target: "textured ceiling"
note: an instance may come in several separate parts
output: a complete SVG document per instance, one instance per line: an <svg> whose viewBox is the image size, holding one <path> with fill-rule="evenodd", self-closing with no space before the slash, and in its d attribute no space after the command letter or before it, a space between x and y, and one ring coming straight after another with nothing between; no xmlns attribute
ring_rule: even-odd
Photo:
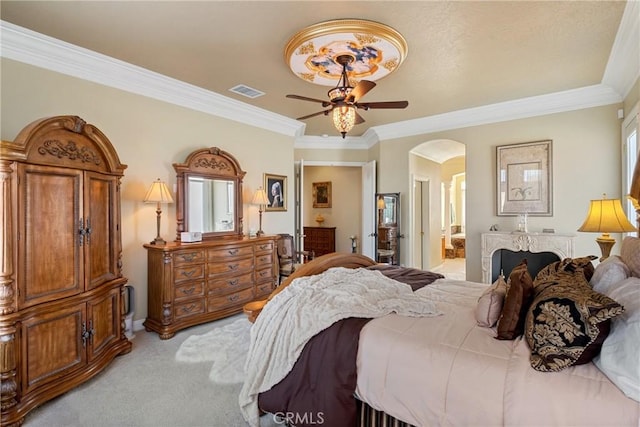
<svg viewBox="0 0 640 427"><path fill-rule="evenodd" d="M354 18L382 22L400 32L408 42L408 56L398 70L377 82L377 86L363 98L362 102L408 100L410 105L405 110L373 110L360 112L366 122L354 128L349 135L361 135L370 127L516 99L600 84L625 6L621 1L514 1L508 2L486 1L351 1L275 1L123 1L6 1L0 4L0 19L127 62L291 118L307 115L323 109L320 104L284 98L291 93L325 100L327 88L306 82L294 75L285 62L284 47L295 33L312 24L333 19ZM337 135L328 117L319 116L306 120L305 135ZM267 93L262 97L250 99L228 91L240 83Z"/></svg>

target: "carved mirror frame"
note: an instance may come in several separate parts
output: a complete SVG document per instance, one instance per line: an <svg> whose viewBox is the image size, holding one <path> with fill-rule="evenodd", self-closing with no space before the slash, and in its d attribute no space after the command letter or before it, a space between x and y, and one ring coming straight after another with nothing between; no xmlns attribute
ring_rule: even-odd
<svg viewBox="0 0 640 427"><path fill-rule="evenodd" d="M243 214L242 183L246 172L241 169L239 163L233 155L216 147L211 147L194 151L188 155L184 163L174 163L173 166L177 174L176 208L177 228L177 235L176 240L180 241L182 232L188 231L189 205L189 177L199 177L207 179L224 180L233 182L235 190L234 199L234 220L233 229L221 231L202 232L203 240L214 238L241 238L243 234Z"/></svg>

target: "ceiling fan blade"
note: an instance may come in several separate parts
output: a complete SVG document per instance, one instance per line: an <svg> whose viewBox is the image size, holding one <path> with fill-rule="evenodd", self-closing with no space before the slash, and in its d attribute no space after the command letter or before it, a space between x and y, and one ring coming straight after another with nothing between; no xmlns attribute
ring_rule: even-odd
<svg viewBox="0 0 640 427"><path fill-rule="evenodd" d="M402 109L408 107L408 101L389 101L387 102L373 102L359 103L353 104L358 108L362 108L366 110L371 109Z"/></svg>
<svg viewBox="0 0 640 427"><path fill-rule="evenodd" d="M361 80L351 91L347 100L347 102L356 102L377 85L373 81Z"/></svg>
<svg viewBox="0 0 640 427"><path fill-rule="evenodd" d="M355 115L355 120L354 124L360 124L365 122L364 118L359 114L358 114L356 110Z"/></svg>
<svg viewBox="0 0 640 427"><path fill-rule="evenodd" d="M318 112L304 116L298 118L295 120L304 120L313 117L323 114L326 116L332 110L330 109L328 110L326 110Z"/></svg>
<svg viewBox="0 0 640 427"><path fill-rule="evenodd" d="M301 100L315 102L321 103L323 107L327 107L332 104L331 103L331 102L325 100L321 100L293 94L287 94L286 97L288 98Z"/></svg>

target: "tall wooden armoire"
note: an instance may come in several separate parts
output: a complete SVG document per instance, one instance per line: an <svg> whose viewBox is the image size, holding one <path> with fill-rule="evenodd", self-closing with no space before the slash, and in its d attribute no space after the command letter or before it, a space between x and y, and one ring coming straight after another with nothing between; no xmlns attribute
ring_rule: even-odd
<svg viewBox="0 0 640 427"><path fill-rule="evenodd" d="M98 129L75 116L59 116L35 121L22 130L13 142L2 141L0 147L0 198L2 202L0 221L0 382L1 426L20 425L28 412L44 402L71 389L96 375L119 354L129 353L131 346L124 333L124 286L128 280L121 273L120 181L125 168L107 137Z"/></svg>

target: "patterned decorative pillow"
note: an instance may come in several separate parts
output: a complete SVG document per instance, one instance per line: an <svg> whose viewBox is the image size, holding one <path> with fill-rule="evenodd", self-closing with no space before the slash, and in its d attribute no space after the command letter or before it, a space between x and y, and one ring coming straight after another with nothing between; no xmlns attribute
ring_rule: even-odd
<svg viewBox="0 0 640 427"><path fill-rule="evenodd" d="M527 269L527 260L523 258L522 262L515 267L510 274L504 303L497 326L497 339L506 340L510 340L514 339L523 333L525 317L529 306L533 297L533 281Z"/></svg>
<svg viewBox="0 0 640 427"><path fill-rule="evenodd" d="M592 263L597 257L592 255L590 256L575 258L564 258L563 260L554 262L546 266L538 272L534 280L534 287L536 287L540 284L549 280L555 281L558 274L567 273L571 275L577 271L581 271L588 282L593 276L595 269Z"/></svg>
<svg viewBox="0 0 640 427"><path fill-rule="evenodd" d="M623 239L621 251L620 255L623 262L628 266L631 271L632 276L636 277L640 277L640 238L636 237L628 236Z"/></svg>
<svg viewBox="0 0 640 427"><path fill-rule="evenodd" d="M496 281L484 291L480 297L479 297L475 312L477 324L483 327L493 327L497 322L501 314L507 290L507 285L504 276L500 275Z"/></svg>
<svg viewBox="0 0 640 427"><path fill-rule="evenodd" d="M531 349L530 363L535 370L546 372L556 372L571 366L586 363L598 354L610 328L610 319L624 312L623 307L614 300L591 289L581 267L572 271L568 262L565 269L560 269L555 276L549 275L535 289L535 295L526 316L524 335Z"/></svg>

